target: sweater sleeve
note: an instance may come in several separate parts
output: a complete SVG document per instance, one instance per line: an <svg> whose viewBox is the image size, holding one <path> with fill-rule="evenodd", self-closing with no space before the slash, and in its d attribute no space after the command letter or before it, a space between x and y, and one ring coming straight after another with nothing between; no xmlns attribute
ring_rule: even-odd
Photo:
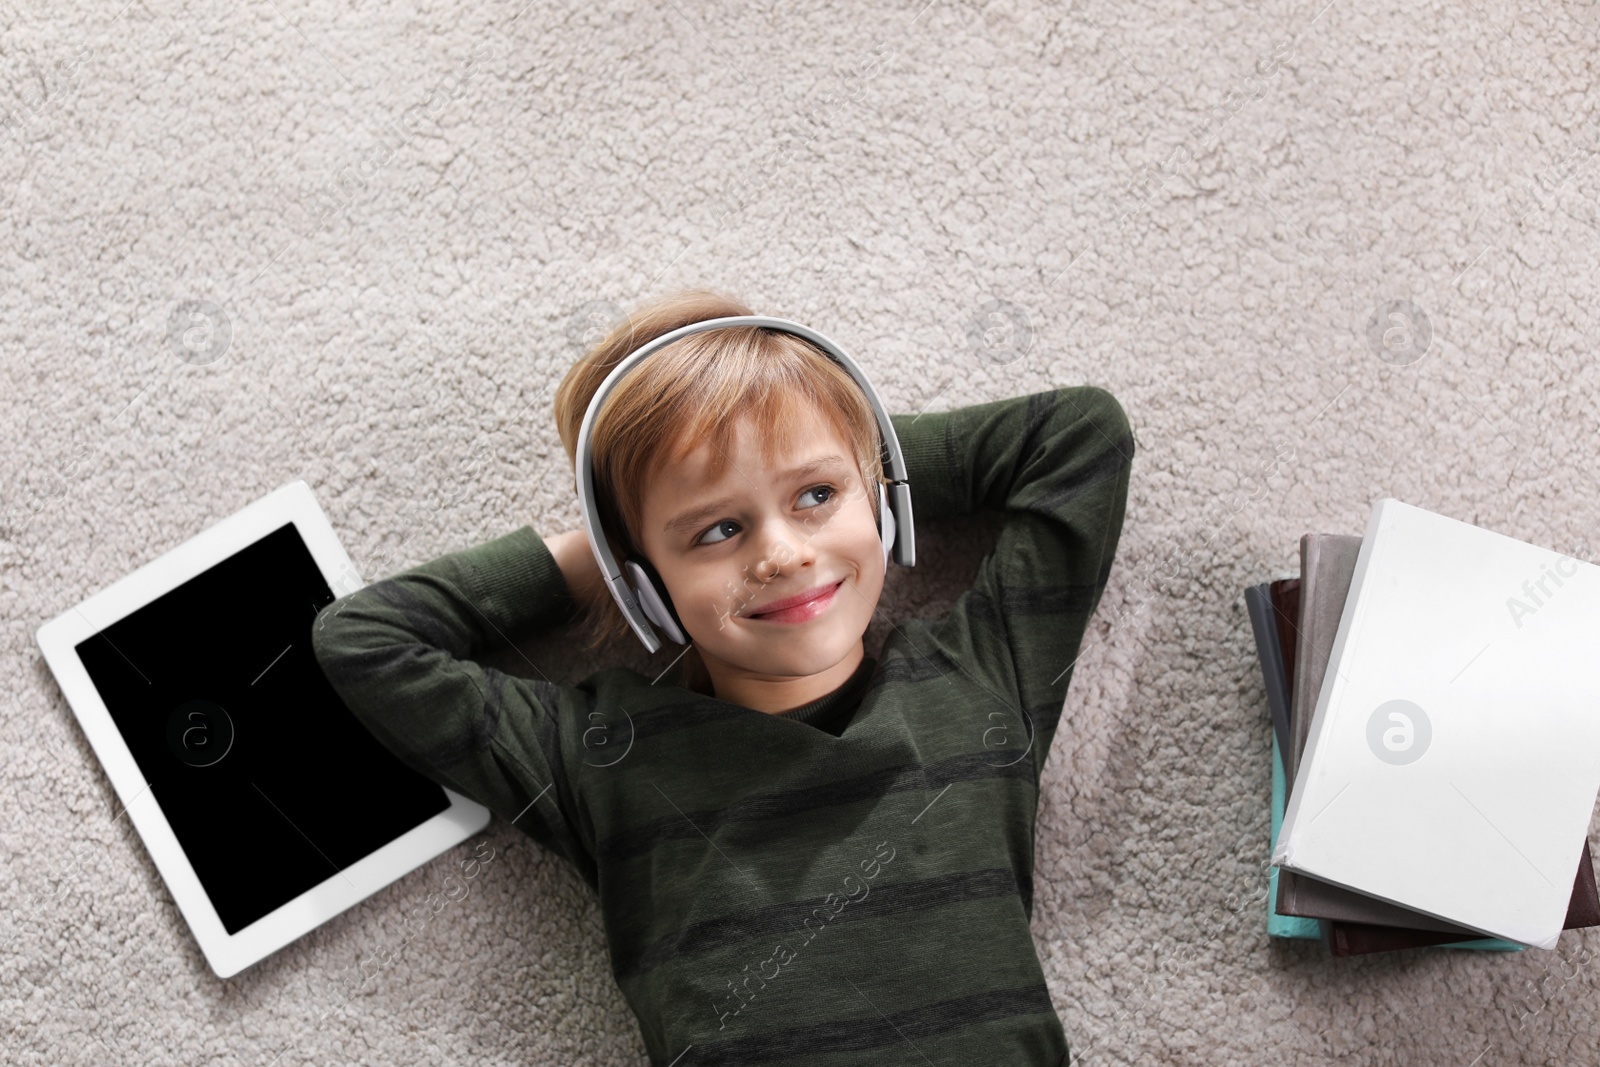
<svg viewBox="0 0 1600 1067"><path fill-rule="evenodd" d="M592 694L580 688L508 674L475 662L485 651L572 620L577 606L544 540L526 526L491 541L450 554L366 586L327 605L313 621L312 647L327 679L354 715L399 759L432 780L482 804L572 864L593 888L597 883L594 843L569 774L572 736L592 703Z"/></svg>
<svg viewBox="0 0 1600 1067"><path fill-rule="evenodd" d="M1107 582L1121 532L1134 446L1128 419L1119 402L1105 389L1082 385L917 416L891 416L907 465L915 520L976 511L981 508L1003 509L1007 516L994 548L983 558L971 588L960 596L949 615L929 627L940 653L995 695L995 706L977 712L985 725L984 744L1000 755L1031 758L1037 784L1053 738L1085 630Z"/></svg>

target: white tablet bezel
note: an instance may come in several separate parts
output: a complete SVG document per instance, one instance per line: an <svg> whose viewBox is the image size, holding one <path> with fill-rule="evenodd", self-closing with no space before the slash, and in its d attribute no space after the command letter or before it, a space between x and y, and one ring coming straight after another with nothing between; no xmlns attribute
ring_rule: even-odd
<svg viewBox="0 0 1600 1067"><path fill-rule="evenodd" d="M364 584L307 483L297 479L243 508L39 627L35 637L65 697L213 971L221 978L231 977L483 829L491 819L489 809L446 788L449 808L235 933L229 935L75 649L79 643L292 521L336 598L357 591ZM309 622L304 640L312 640Z"/></svg>

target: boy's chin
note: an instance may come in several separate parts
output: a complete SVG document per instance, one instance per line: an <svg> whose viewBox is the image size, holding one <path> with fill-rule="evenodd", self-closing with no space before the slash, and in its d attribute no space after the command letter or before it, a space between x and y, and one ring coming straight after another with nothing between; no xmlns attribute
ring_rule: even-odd
<svg viewBox="0 0 1600 1067"><path fill-rule="evenodd" d="M822 673L834 667L857 647L862 635L805 635L776 633L761 640L742 643L740 647L721 650L699 646L703 659L713 655L720 663L749 673L790 677L808 676Z"/></svg>

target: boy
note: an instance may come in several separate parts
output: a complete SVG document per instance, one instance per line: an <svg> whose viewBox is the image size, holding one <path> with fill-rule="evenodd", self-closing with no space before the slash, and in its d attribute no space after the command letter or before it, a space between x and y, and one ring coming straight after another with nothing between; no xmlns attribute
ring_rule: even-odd
<svg viewBox="0 0 1600 1067"><path fill-rule="evenodd" d="M916 521L1001 507L1009 518L971 587L943 619L900 621L874 658L862 638L883 586L885 561L878 535L876 427L853 379L805 342L781 332L746 328L698 333L652 355L617 383L591 434L605 534L619 559L640 554L657 569L690 641L670 685L621 667L598 671L578 685L508 675L473 662L487 648L586 616L603 636L625 629L580 530L543 540L527 526L376 583L328 606L315 621L314 646L331 684L373 734L413 768L487 806L572 864L600 899L613 973L636 1016L653 1065L954 1063L1065 1065L1069 1052L1029 931L1038 784L1086 626L1104 588L1119 540L1134 446L1126 417L1112 395L1094 387L1064 388L937 413L891 417L908 467ZM720 293L679 293L639 312L570 371L555 400L568 457L589 398L617 358L685 323L752 312Z"/></svg>

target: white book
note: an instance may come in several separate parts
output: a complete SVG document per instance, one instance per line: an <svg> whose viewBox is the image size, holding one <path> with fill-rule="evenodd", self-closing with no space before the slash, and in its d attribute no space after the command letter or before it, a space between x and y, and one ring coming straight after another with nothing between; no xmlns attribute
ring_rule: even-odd
<svg viewBox="0 0 1600 1067"><path fill-rule="evenodd" d="M1600 779L1600 567L1391 499L1379 500L1369 521L1271 863L1491 935L1544 949L1554 948L1566 917Z"/></svg>

